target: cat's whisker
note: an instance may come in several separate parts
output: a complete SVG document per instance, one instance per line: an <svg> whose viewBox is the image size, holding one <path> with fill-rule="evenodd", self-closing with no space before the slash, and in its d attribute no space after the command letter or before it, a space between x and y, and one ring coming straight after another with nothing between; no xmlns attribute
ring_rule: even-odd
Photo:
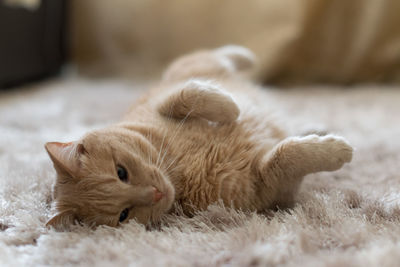
<svg viewBox="0 0 400 267"><path fill-rule="evenodd" d="M148 155L147 160L148 158L148 163L150 166L151 162L150 158L151 154L151 149L149 146L147 150ZM149 131L149 140L151 144L151 136Z"/></svg>
<svg viewBox="0 0 400 267"><path fill-rule="evenodd" d="M165 172L169 171L169 167L170 169L176 161L178 159L176 158L172 160L167 167L166 166Z"/></svg>
<svg viewBox="0 0 400 267"><path fill-rule="evenodd" d="M161 166L162 162L159 162L160 156L164 153L162 152L165 139L166 135L167 135L167 131L164 131L164 133L163 137L162 142L159 153L156 165L159 168ZM170 107L168 114L166 118L167 118L168 122L171 122L172 120L172 107ZM165 150L167 147L166 145Z"/></svg>
<svg viewBox="0 0 400 267"><path fill-rule="evenodd" d="M179 168L177 167L179 166L175 166L172 168L164 171L167 175L172 173Z"/></svg>
<svg viewBox="0 0 400 267"><path fill-rule="evenodd" d="M151 148L149 147L149 164L150 166L153 162L153 158ZM149 129L149 140L151 144L153 143L152 138L152 131L153 130Z"/></svg>
<svg viewBox="0 0 400 267"><path fill-rule="evenodd" d="M161 166L161 162L160 165L158 165L160 157L162 152L163 146L167 132L165 130L164 132L161 145L158 156L157 161L155 165L158 167ZM171 121L172 113L172 107L170 107L169 110L167 118L168 121Z"/></svg>
<svg viewBox="0 0 400 267"><path fill-rule="evenodd" d="M165 138L167 133L165 130L164 132L161 145L158 155L157 161L155 165L158 167L161 165L161 162L159 166L160 159L162 152L164 144Z"/></svg>
<svg viewBox="0 0 400 267"><path fill-rule="evenodd" d="M161 161L159 166L160 168L168 151L170 144L173 143L173 142L177 136L179 132L182 128L184 124L190 115L194 110L192 109L191 111L187 113L185 117L183 118L175 129L175 131L171 139L167 144L165 151L161 159Z"/></svg>
<svg viewBox="0 0 400 267"><path fill-rule="evenodd" d="M194 110L194 108L190 110L186 115L179 123L175 130L174 134L170 141L169 141L167 145L166 150L162 158L161 162L159 166L161 166L163 160L166 155L167 151L167 148L169 148L170 144L173 142L177 135L179 131L190 115ZM198 98L196 98L196 100L193 106L194 107L198 101Z"/></svg>
<svg viewBox="0 0 400 267"><path fill-rule="evenodd" d="M180 122L177 127L176 126L175 132L173 136L169 142L168 142L164 153L159 166L160 168L166 155L168 151L170 144L173 142L177 135L179 131L183 126L183 125L186 121L190 115L194 110L194 108L192 108ZM193 107L195 107L197 102L198 102L198 98L196 98L196 100L194 104L193 103ZM169 114L168 118L170 118L170 115L172 114ZM170 111L171 113L171 109L170 107Z"/></svg>
<svg viewBox="0 0 400 267"><path fill-rule="evenodd" d="M179 123L177 127L176 126L175 131L171 139L167 144L165 151L162 157L159 165L156 166L160 167L162 167L161 166L168 151L170 145L175 139L177 135L182 128L184 124L190 115L194 112L194 108L196 105L199 99L199 97L198 95L193 105L193 107L185 116ZM171 106L170 108L168 117L170 120L171 112ZM161 153L161 148L160 151Z"/></svg>

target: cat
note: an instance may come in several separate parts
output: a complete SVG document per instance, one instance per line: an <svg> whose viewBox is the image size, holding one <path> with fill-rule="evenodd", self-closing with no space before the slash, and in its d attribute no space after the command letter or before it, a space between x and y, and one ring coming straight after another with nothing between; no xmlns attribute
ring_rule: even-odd
<svg viewBox="0 0 400 267"><path fill-rule="evenodd" d="M228 207L251 211L260 211L276 207L283 208L292 206L297 191L305 175L316 172L337 170L352 159L353 149L344 138L329 134L324 136L314 135L288 137L285 130L278 126L266 108L265 92L239 74L249 70L254 64L254 55L247 48L232 45L210 50L199 51L179 58L168 67L159 85L146 93L137 101L121 121L104 129L92 131L83 136L80 140L68 143L51 142L44 144L57 172L53 193L57 214L47 222L47 226L67 226L77 222L91 226L104 225L115 227L134 218L138 223L147 224L159 221L162 215L172 211L175 203L180 205L184 213L191 214L197 210L205 210L210 204L220 201Z"/></svg>

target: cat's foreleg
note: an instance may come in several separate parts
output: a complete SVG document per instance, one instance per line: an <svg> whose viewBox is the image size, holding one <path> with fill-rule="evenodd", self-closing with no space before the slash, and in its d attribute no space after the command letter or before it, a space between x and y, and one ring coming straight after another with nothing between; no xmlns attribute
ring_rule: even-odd
<svg viewBox="0 0 400 267"><path fill-rule="evenodd" d="M187 82L180 88L171 93L165 97L158 106L158 110L162 115L179 119L187 117L199 117L210 121L224 123L235 121L239 115L240 111L237 105L230 94L220 88L220 86L211 81L194 79Z"/></svg>
<svg viewBox="0 0 400 267"><path fill-rule="evenodd" d="M294 195L297 191L304 176L311 173L326 171L334 171L339 169L346 163L351 161L352 157L353 149L344 138L333 135L320 136L316 135L309 135L302 137L291 137L284 140L277 144L264 160L261 171L265 184L269 180L273 182L277 196L276 205L280 207L286 207L292 205Z"/></svg>

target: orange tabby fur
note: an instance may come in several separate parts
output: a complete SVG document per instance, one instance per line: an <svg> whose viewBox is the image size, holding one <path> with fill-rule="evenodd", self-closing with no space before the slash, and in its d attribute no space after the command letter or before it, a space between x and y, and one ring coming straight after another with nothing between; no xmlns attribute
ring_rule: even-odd
<svg viewBox="0 0 400 267"><path fill-rule="evenodd" d="M264 105L263 92L258 88L239 76L238 72L250 68L254 57L247 49L235 46L228 46L214 50L197 52L176 60L167 70L160 84L138 100L121 122L104 129L91 132L78 141L65 144L53 142L45 145L58 173L54 189L54 197L58 214L48 221L48 225L67 225L77 221L91 225L118 225L121 211L129 208L129 219L133 218L144 224L157 221L164 214L171 210L174 202L178 202L187 214L197 209L205 209L210 204L222 199L224 205L245 210L262 210L278 206L285 207L290 205L304 176L313 172L337 170L352 159L352 148L343 138L332 135L321 136L287 137L284 131L275 124ZM117 166L124 166L128 172L128 182L121 182L116 173Z"/></svg>

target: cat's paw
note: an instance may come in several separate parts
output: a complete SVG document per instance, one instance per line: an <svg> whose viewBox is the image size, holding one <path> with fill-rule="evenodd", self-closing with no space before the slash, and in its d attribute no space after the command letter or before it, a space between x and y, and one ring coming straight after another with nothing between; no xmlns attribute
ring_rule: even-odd
<svg viewBox="0 0 400 267"><path fill-rule="evenodd" d="M248 49L244 47L235 45L230 45L211 50L205 50L199 51L189 54L177 59L168 67L163 76L163 80L168 81L183 81L192 78L208 78L223 77L237 74L238 72L249 71L255 64L255 55Z"/></svg>
<svg viewBox="0 0 400 267"><path fill-rule="evenodd" d="M180 89L175 91L159 104L158 111L163 115L180 119L187 117L196 118L202 118L212 122L223 123L230 123L235 121L241 112L233 97L216 83L210 80L192 79L183 84Z"/></svg>
<svg viewBox="0 0 400 267"><path fill-rule="evenodd" d="M254 66L255 62L255 56L253 52L246 48L242 46L234 45L227 45L216 49L212 52L220 59L221 65L226 66L228 70L238 71L242 71L247 70Z"/></svg>
<svg viewBox="0 0 400 267"><path fill-rule="evenodd" d="M346 163L351 162L353 154L353 149L349 143L342 137L330 134L324 136L310 135L300 138L309 149L313 149L316 150L312 153L316 157L320 157L322 166L324 170L329 171L333 171L339 169Z"/></svg>
<svg viewBox="0 0 400 267"><path fill-rule="evenodd" d="M227 123L235 121L238 117L240 113L240 109L231 95L216 83L212 81L197 79L192 79L186 83L182 91L181 95L186 106L191 108L193 115L201 117L214 122Z"/></svg>

